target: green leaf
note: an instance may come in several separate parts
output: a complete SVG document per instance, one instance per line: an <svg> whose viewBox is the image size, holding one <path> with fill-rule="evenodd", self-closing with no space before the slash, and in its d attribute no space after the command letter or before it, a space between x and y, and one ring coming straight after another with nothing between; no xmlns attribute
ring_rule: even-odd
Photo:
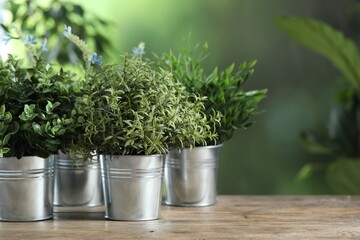
<svg viewBox="0 0 360 240"><path fill-rule="evenodd" d="M59 129L56 134L58 136L64 135L66 132L66 130L62 128L63 129Z"/></svg>
<svg viewBox="0 0 360 240"><path fill-rule="evenodd" d="M297 180L299 181L303 181L307 179L313 175L314 171L314 165L310 163L305 165L304 165L299 172L296 177Z"/></svg>
<svg viewBox="0 0 360 240"><path fill-rule="evenodd" d="M8 133L12 135L13 134L17 133L19 129L19 124L16 122L12 122L9 126L7 130Z"/></svg>
<svg viewBox="0 0 360 240"><path fill-rule="evenodd" d="M5 111L5 105L1 105L0 110L0 116L3 115L4 115Z"/></svg>
<svg viewBox="0 0 360 240"><path fill-rule="evenodd" d="M54 108L51 102L49 101L47 101L46 110L47 113L52 113L52 112Z"/></svg>
<svg viewBox="0 0 360 240"><path fill-rule="evenodd" d="M25 114L29 115L33 113L33 111L35 108L36 107L35 104L30 104L32 105L25 104L24 109Z"/></svg>
<svg viewBox="0 0 360 240"><path fill-rule="evenodd" d="M247 66L248 68L252 68L257 64L257 60L254 60L249 62L248 61Z"/></svg>
<svg viewBox="0 0 360 240"><path fill-rule="evenodd" d="M33 122L32 125L32 127L34 131L35 132L39 134L42 134L42 132L40 124L39 124L35 122Z"/></svg>
<svg viewBox="0 0 360 240"><path fill-rule="evenodd" d="M11 149L6 147L1 149L3 154L5 154L9 152L10 150Z"/></svg>
<svg viewBox="0 0 360 240"><path fill-rule="evenodd" d="M11 135L9 134L5 135L5 136L1 144L0 145L4 146L5 145L7 144L10 139Z"/></svg>
<svg viewBox="0 0 360 240"><path fill-rule="evenodd" d="M289 17L285 18L280 18L276 19L276 24L294 40L301 45L321 55L331 62L357 90L360 90L360 58L358 49L353 41L347 38L339 31L325 23L320 21L302 17Z"/></svg>
<svg viewBox="0 0 360 240"><path fill-rule="evenodd" d="M55 104L54 102L52 108L54 109L58 107L59 105L60 107L60 103L59 102L55 102Z"/></svg>
<svg viewBox="0 0 360 240"><path fill-rule="evenodd" d="M227 75L230 75L232 72L235 66L234 62L233 64L232 64L228 67L227 67L225 71Z"/></svg>
<svg viewBox="0 0 360 240"><path fill-rule="evenodd" d="M327 170L326 175L326 179L331 188L337 193L342 194L360 194L360 159L338 159L330 164Z"/></svg>

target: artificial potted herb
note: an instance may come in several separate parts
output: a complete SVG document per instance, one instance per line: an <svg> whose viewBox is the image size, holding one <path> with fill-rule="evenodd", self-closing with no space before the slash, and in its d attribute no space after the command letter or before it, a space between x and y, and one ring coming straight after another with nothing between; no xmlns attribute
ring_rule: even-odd
<svg viewBox="0 0 360 240"><path fill-rule="evenodd" d="M97 160L85 162L83 161L76 161L70 156L68 146L73 139L75 131L77 131L76 126L77 119L72 116L73 121L67 130L69 130L60 140L61 142L58 153L53 155L55 165L54 182L54 205L58 207L62 212L62 207L66 207L66 211L76 211L81 207L83 211L90 210L90 207L103 205L103 199L100 169L100 165ZM60 23L56 22L56 27L49 29L49 32L43 33L46 37L42 39L40 48L42 58L59 62L63 64L68 63L68 65L62 67L69 67L69 63L66 59L71 56L74 60L74 45L70 45L66 53L59 53L60 45L67 44L66 37L58 37L57 30ZM13 23L9 24L7 27L3 26L8 33L3 38L6 45L11 39L23 39L23 32L35 27L31 24L37 23L36 26L41 26L43 22L34 19L30 16L31 21L22 15L21 6L14 3L7 3L12 6L14 18ZM71 83L71 91L67 92L66 100L62 102L61 108L71 111L74 105L76 96L81 95L81 86L82 82L74 78ZM26 39L25 49L27 54L27 62L34 64L35 60L34 56L38 54L34 48L34 44L39 41L37 37L29 34ZM49 21L47 9L32 2L27 5L26 11L31 12L36 11L40 12L44 22ZM51 7L53 12L59 7L66 12L69 5L64 6L56 0L54 0L54 5ZM85 32L85 27L80 24L75 27ZM63 20L67 22L69 20L66 15ZM59 41L54 45L53 38ZM20 25L23 29L19 29L16 25ZM53 44L48 45L48 42ZM22 47L18 45L15 47Z"/></svg>
<svg viewBox="0 0 360 240"><path fill-rule="evenodd" d="M33 64L29 67L24 66L22 62L9 54L8 60L0 62L0 145L0 221L31 221L47 219L52 217L53 209L53 179L54 171L53 158L48 156L57 152L61 146L61 139L68 131L72 123L71 112L72 106L68 96L72 90L72 85L73 74L62 70L56 71L40 57L32 56ZM31 36L24 40L28 48L34 49L36 42Z"/></svg>
<svg viewBox="0 0 360 240"><path fill-rule="evenodd" d="M169 149L173 147L188 147L203 143L204 139L215 139L216 134L212 132L203 112L203 98L187 92L183 86L175 80L170 72L157 68L148 60L143 58L144 47L141 43L132 54L125 54L119 64L109 64L103 65L88 73L83 97L78 98L76 110L78 115L84 120L81 127L85 131L79 135L73 146L74 154L82 156L94 151L100 155L100 159L103 182L106 211L106 218L117 220L149 220L159 218L159 213L161 201L161 190L164 158ZM213 121L218 120L214 114ZM89 50L84 49L84 53Z"/></svg>
<svg viewBox="0 0 360 240"><path fill-rule="evenodd" d="M85 39L93 45L96 50L102 52L107 50L111 47L109 39L105 33L110 23L88 11L79 4L67 1L55 0L44 1L38 0L26 1L28 0L20 0L18 1L6 1L4 7L10 17L8 22L5 20L1 25L9 34L3 36L3 41L8 41L14 36L13 31L13 26L21 26L22 32L30 32L43 39L44 46L47 50L47 54L42 56L47 62L58 63L63 67L70 67L70 64L74 65L82 60L82 53L64 37L59 36L63 30L65 24L71 24L79 36ZM67 133L65 138L61 140L63 145L59 154L54 154L55 162L55 179L54 204L61 211L78 211L79 207L83 211L90 210L90 207L103 205L102 189L101 184L100 166L96 158L91 162L76 161L70 155L67 149L66 144L72 140L71 134Z"/></svg>
<svg viewBox="0 0 360 240"><path fill-rule="evenodd" d="M218 140L206 139L204 144L198 144L195 148L189 149L179 149L171 151L166 161L165 168L165 183L167 192L165 203L171 205L194 206L206 206L215 204L216 200L216 191L220 152L224 142L228 140L232 137L235 130L241 128L247 128L254 123L250 120L252 116L258 113L257 108L258 103L266 96L266 90L259 90L245 91L243 87L245 83L253 74L256 61L248 62L242 62L236 71L234 63L228 67L223 71L219 72L217 66L210 74L206 74L202 64L206 56L208 46L206 42L199 49L199 46L183 48L177 55L171 51L163 54L159 63L163 67L172 71L176 80L182 83L186 88L190 92L206 98L205 105L205 111L207 119L211 119L212 112L219 112L221 116L219 124L210 124L212 131L218 135Z"/></svg>
<svg viewBox="0 0 360 240"><path fill-rule="evenodd" d="M82 52L80 51L64 37L59 36L63 30L64 24L71 25L76 31L78 35L92 45L97 52L104 52L112 47L106 33L108 29L109 22L88 11L79 4L67 1L55 0L44 1L38 0L26 1L28 0L21 0L19 1L6 1L4 8L11 17L11 22L6 21L1 25L9 34L2 37L6 41L11 39L13 26L21 26L22 32L30 32L43 39L44 46L47 50L46 55L42 55L46 61L60 64L64 67L70 67L70 64L74 65L82 60ZM82 161L77 161L71 157L66 146L68 142L72 142L72 133L67 133L66 138L62 139L62 147L58 154L54 154L55 162L55 177L54 204L61 211L78 211L80 207L83 212L91 209L91 207L103 205L102 187L101 182L100 165L96 158L86 162ZM71 129L75 129L75 125Z"/></svg>

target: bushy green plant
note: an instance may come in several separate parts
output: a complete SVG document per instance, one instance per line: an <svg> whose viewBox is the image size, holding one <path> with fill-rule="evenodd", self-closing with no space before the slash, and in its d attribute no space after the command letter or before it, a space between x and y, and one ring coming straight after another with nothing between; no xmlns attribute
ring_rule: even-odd
<svg viewBox="0 0 360 240"><path fill-rule="evenodd" d="M99 67L88 76L83 96L78 99L76 108L78 112L78 118L82 119L82 126L84 130L73 148L77 154L85 155L94 150L99 153L114 154L165 154L171 147L190 147L198 143L205 144L204 139L216 140L216 134L212 132L203 112L203 99L193 94L188 93L182 85L174 80L172 74L163 70L155 70L153 65L148 60L132 55L124 55L121 64L112 64ZM217 121L215 114L212 120Z"/></svg>
<svg viewBox="0 0 360 240"><path fill-rule="evenodd" d="M129 154L166 154L170 148L183 147L191 147L199 143L206 144L205 139L211 139L215 141L217 134L212 132L210 124L215 124L220 119L216 111L211 115L211 119L207 120L204 112L203 98L187 92L184 86L173 79L173 75L167 71L155 68L154 64L143 57L144 51L144 44L140 43L138 47L133 49L133 54L125 54L121 63L117 64L108 64L95 68L87 63L85 70L85 78L82 97L77 98L75 120L77 124L77 137L73 142L72 152L74 156L89 158L89 154L93 152L118 155ZM85 42L71 32L71 27L65 27L64 35L80 49L82 50L84 59L93 64L101 65L101 58L96 53L92 54Z"/></svg>
<svg viewBox="0 0 360 240"><path fill-rule="evenodd" d="M257 108L258 103L266 96L266 90L259 90L245 91L243 87L245 83L253 74L256 61L248 62L242 62L235 71L235 64L232 64L223 71L219 71L217 67L209 74L206 73L202 65L207 55L208 46L206 42L200 47L197 45L193 47L190 45L182 49L176 54L171 51L163 54L159 62L160 66L164 67L173 72L175 78L180 82L186 86L187 90L193 93L207 98L205 105L205 111L208 118L215 111L222 113L220 124L212 125L213 131L217 133L219 137L219 142L223 142L231 138L235 130L239 128L246 128L254 124L250 120L252 116L258 113ZM205 141L209 144L213 144L210 138Z"/></svg>
<svg viewBox="0 0 360 240"><path fill-rule="evenodd" d="M28 67L23 67L21 61L10 55L7 61L0 61L0 138L2 142L1 147L3 156L8 157L36 156L45 157L52 153L56 153L61 147L61 139L71 127L72 123L71 112L73 110L74 98L72 83L73 77L71 73L63 71L55 72L51 66L46 63L40 58L35 57L36 61L34 66Z"/></svg>

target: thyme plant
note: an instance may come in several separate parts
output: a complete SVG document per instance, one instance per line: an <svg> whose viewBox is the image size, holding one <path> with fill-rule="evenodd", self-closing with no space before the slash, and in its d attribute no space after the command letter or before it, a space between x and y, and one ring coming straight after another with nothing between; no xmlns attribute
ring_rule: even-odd
<svg viewBox="0 0 360 240"><path fill-rule="evenodd" d="M167 153L169 148L183 147L191 147L197 144L206 144L205 139L216 140L217 134L213 132L210 124L216 124L220 117L214 113L208 121L204 113L204 98L188 92L182 84L174 80L173 75L168 71L156 68L149 60L144 58L144 44L140 43L138 47L133 49L133 54L126 54L122 56L122 61L118 64L107 64L93 68L87 71L84 87L84 93L82 97L77 98L76 105L78 128L78 133L77 139L73 141L72 152L78 156L87 156L92 152L120 155L124 154L135 155L163 154ZM86 49L86 45L77 38L65 31L67 38L83 49L84 57L87 58L90 51ZM97 56L93 55L87 59L98 63Z"/></svg>
<svg viewBox="0 0 360 240"><path fill-rule="evenodd" d="M247 128L253 124L251 117L258 114L257 105L266 95L267 90L259 90L245 91L243 87L246 82L253 74L256 61L244 62L235 69L235 63L220 72L217 67L209 74L206 73L202 65L207 55L208 44L204 43L200 49L198 45L193 47L190 45L182 49L177 53L169 52L162 55L159 65L173 72L175 78L185 86L187 90L193 93L208 98L205 102L205 112L208 119L215 112L221 112L221 119L220 124L211 125L212 131L217 133L221 143L231 138L235 130L239 128ZM215 144L211 139L206 139L207 144Z"/></svg>

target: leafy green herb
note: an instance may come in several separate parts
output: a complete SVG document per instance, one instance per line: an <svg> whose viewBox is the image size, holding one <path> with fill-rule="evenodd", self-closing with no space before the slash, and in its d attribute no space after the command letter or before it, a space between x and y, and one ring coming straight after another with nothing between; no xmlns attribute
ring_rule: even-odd
<svg viewBox="0 0 360 240"><path fill-rule="evenodd" d="M223 71L219 71L217 67L210 74L206 74L202 64L207 56L208 44L204 43L199 49L199 44L193 47L190 45L182 49L176 54L171 51L168 53L164 53L159 61L159 65L168 69L173 72L175 79L184 84L188 91L206 98L205 105L205 112L209 122L214 112L221 112L221 118L220 124L212 124L212 130L218 134L220 143L231 138L235 130L239 128L246 128L254 124L250 120L252 116L258 113L257 108L258 103L266 96L266 90L260 90L246 91L242 88L245 83L253 74L256 61L248 62L242 62L235 71L235 65L233 64L228 67ZM212 139L208 139L206 144L213 144Z"/></svg>
<svg viewBox="0 0 360 240"><path fill-rule="evenodd" d="M55 72L51 66L47 64L40 58L35 57L36 61L34 67L23 67L21 62L9 54L9 60L0 62L0 138L1 142L0 147L0 156L21 158L23 156L35 156L46 157L52 153L56 153L66 141L66 132L70 131L72 127L71 111L74 109L75 95L73 84L74 75L66 71Z"/></svg>
<svg viewBox="0 0 360 240"><path fill-rule="evenodd" d="M124 54L121 64L107 64L103 66L99 65L94 68L94 64L101 64L101 57L94 54L89 58L91 51L86 43L71 32L71 28L65 27L64 35L83 51L83 59L87 62L83 85L83 95L77 99L75 109L73 113L73 118L76 123L76 137L72 141L71 152L73 156L78 156L83 159L90 159L93 153L101 154L101 153L118 155L127 154L166 154L170 148L185 147L191 147L197 144L206 145L205 139L210 139L215 142L217 134L212 131L210 124L216 124L220 121L219 114L214 112L208 121L204 112L204 98L186 91L185 87L174 79L170 72L156 68L150 61L143 57L145 44L141 43L133 49L133 54Z"/></svg>
<svg viewBox="0 0 360 240"><path fill-rule="evenodd" d="M212 132L204 114L203 98L187 92L182 85L174 80L172 74L163 70L155 70L153 65L146 59L126 54L120 64L109 64L98 68L90 75L84 90L84 95L77 99L77 116L83 120L82 125L83 130L73 148L78 155L85 155L94 150L99 153L114 154L165 154L171 147L190 147L196 144L205 144L204 139L216 140L216 134ZM214 116L214 122L219 119Z"/></svg>

